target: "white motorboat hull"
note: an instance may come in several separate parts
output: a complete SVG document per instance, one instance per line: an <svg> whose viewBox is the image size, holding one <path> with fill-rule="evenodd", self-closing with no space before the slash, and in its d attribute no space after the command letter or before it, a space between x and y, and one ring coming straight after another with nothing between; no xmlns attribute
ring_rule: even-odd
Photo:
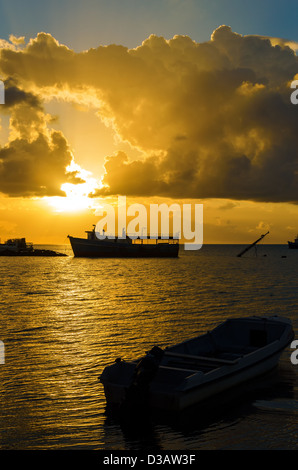
<svg viewBox="0 0 298 470"><path fill-rule="evenodd" d="M174 395L169 395L153 394L151 397L151 405L158 408L179 411L197 404L223 392L251 380L264 375L277 366L281 354L277 354L268 359L263 361L257 365L254 365L246 369L238 370L233 374L227 376L223 375L220 379L207 383L180 394Z"/></svg>
<svg viewBox="0 0 298 470"><path fill-rule="evenodd" d="M166 349L164 357L159 366L157 374L150 383L149 390L149 402L152 407L167 410L179 411L201 402L255 378L262 376L277 366L278 362L283 351L293 339L294 335L291 324L288 320L275 317L264 319L257 317L250 317L246 320L255 328L262 332L262 321L268 328L268 336L274 339L264 346L252 348L250 352L232 359L213 358L209 356L193 356L179 352L188 348L192 340L195 345L196 338ZM106 367L100 379L103 384L107 403L120 406L125 402L129 388L134 378L134 373L136 369L137 361L130 362L120 361ZM206 346L210 333L198 337L198 341ZM270 329L280 329L281 334L273 333L279 337L275 338ZM186 369L191 360L194 365L191 369ZM171 364L170 360L176 359L182 362ZM210 365L210 370L205 370Z"/></svg>

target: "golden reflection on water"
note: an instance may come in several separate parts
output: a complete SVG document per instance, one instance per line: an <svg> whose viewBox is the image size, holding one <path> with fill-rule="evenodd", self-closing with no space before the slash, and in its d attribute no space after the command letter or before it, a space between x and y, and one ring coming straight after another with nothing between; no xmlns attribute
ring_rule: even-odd
<svg viewBox="0 0 298 470"><path fill-rule="evenodd" d="M255 314L280 314L291 317L297 329L297 294L296 283L298 266L296 253L288 260L281 259L279 252L272 251L267 260L254 258L240 259L231 252L210 247L208 251L182 255L176 260L90 260L67 258L26 259L2 258L0 266L1 277L1 337L6 347L6 365L1 367L1 427L4 431L1 437L1 448L37 449L60 448L130 448L152 444L157 448L178 448L185 445L190 449L210 446L200 431L193 430L186 438L180 428L175 431L170 426L158 425L146 431L142 442L123 430L119 424L105 415L105 397L98 377L105 366L120 356L129 359L137 357L156 344L162 347L181 341L213 327L228 316L241 316ZM237 417L228 431L228 425L207 427L209 439L213 439L213 445L245 445L245 434L248 446L259 439L246 431L249 422L257 435L265 418L258 405L243 425ZM287 434L290 440L297 436L297 397L295 393L285 399L294 406L294 411L287 414ZM290 367L282 381L289 390L297 380L297 371ZM275 429L275 413L271 410L267 415L269 428ZM282 361L289 367L289 354L285 354ZM274 445L278 446L278 436L275 437Z"/></svg>

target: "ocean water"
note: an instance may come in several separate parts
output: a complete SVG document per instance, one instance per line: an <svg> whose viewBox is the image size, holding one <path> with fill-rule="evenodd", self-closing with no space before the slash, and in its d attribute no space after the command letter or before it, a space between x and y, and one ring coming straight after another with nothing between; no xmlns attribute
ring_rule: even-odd
<svg viewBox="0 0 298 470"><path fill-rule="evenodd" d="M152 345L169 346L212 328L227 318L251 315L281 315L292 319L295 333L298 333L298 250L288 250L287 246L260 245L257 249L257 256L252 250L240 259L236 256L242 246L218 246L206 245L199 251L182 253L178 259L78 259L72 257L69 247L47 247L70 254L61 258L0 258L0 338L5 346L5 364L0 366L0 448L23 450L67 450L71 449L139 450L284 449L298 449L298 366L291 363L290 356L292 351L289 347L282 355L278 369L268 376L228 395L220 406L204 413L200 409L174 416L154 415L137 423L126 423L107 413L103 388L98 379L105 365L119 357L130 359L143 355Z"/></svg>

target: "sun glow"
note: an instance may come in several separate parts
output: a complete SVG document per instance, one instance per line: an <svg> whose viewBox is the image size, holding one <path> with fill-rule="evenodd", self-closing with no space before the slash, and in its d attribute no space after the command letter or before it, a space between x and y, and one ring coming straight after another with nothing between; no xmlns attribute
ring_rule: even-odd
<svg viewBox="0 0 298 470"><path fill-rule="evenodd" d="M65 192L66 196L65 197L57 196L48 197L44 198L47 202L54 210L56 212L76 212L88 209L96 208L94 199L90 198L89 194L93 192L98 186L98 181L90 176L91 173L83 169L78 165L73 162L67 167L67 171L72 172L76 172L76 176L82 179L84 182L78 184L68 183L61 184L61 190Z"/></svg>
<svg viewBox="0 0 298 470"><path fill-rule="evenodd" d="M93 207L92 199L88 198L88 194L92 191L93 187L90 191L90 185L87 183L77 185L66 183L61 186L61 189L66 193L66 197L55 196L46 198L49 205L57 212L75 212L84 210Z"/></svg>

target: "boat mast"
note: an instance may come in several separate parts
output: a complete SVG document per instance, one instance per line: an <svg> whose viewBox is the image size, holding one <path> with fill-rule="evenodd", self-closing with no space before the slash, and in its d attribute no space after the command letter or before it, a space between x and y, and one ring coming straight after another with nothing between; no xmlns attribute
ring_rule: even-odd
<svg viewBox="0 0 298 470"><path fill-rule="evenodd" d="M268 234L269 234L269 230L268 232L262 235L261 236L261 237L257 239L257 240L247 247L236 256L239 257L240 257L254 246Z"/></svg>

